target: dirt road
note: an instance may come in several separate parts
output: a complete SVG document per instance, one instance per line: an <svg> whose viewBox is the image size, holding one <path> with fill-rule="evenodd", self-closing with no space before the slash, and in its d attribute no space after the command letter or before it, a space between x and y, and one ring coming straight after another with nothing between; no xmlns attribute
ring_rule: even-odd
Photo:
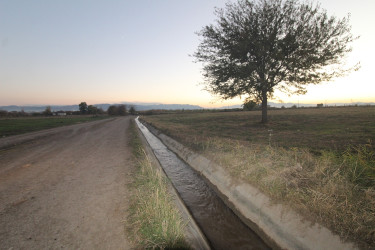
<svg viewBox="0 0 375 250"><path fill-rule="evenodd" d="M126 215L128 196L128 184L133 166L130 159L131 153L128 147L128 137L127 130L131 117L105 120L70 126L56 129L56 133L49 131L44 137L39 134L39 138L6 150L0 150L0 249L128 249L132 247L125 235Z"/></svg>

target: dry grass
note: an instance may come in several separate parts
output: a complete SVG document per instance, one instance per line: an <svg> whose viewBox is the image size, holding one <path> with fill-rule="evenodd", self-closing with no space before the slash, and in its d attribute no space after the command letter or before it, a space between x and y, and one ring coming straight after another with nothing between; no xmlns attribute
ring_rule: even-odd
<svg viewBox="0 0 375 250"><path fill-rule="evenodd" d="M334 154L327 152L318 157L303 149L294 148L289 150L269 146L245 145L237 141L216 138L209 142L205 154L222 166L230 173L232 177L255 185L274 199L285 203L297 210L302 214L327 226L344 238L355 240L360 239L368 244L375 244L374 226L375 222L375 190L373 186L363 187L351 179L352 173L344 169L349 167L345 161L341 160Z"/></svg>
<svg viewBox="0 0 375 250"><path fill-rule="evenodd" d="M375 245L375 161L374 145L368 139L374 139L375 131L375 110L373 106L367 109L363 108L318 110L291 110L273 111L272 116L273 122L265 127L251 119L258 121L256 114L242 113L223 113L190 115L158 116L143 117L144 119L180 141L210 158L222 166L230 173L232 177L255 185L274 199L292 207L308 218L317 221L333 230L343 238L357 242L362 248L369 248ZM285 127L282 133L284 137L281 141L275 138L280 135L280 125L284 119L291 124L290 128ZM320 140L329 137L340 144L326 144ZM343 134L340 128L346 130L346 126L353 128L348 132ZM332 116L337 117L346 117L343 119L327 119ZM354 116L361 123L353 125ZM301 130L310 132L303 134L304 138L300 138ZM246 128L246 137L241 135ZM251 127L245 128L241 123ZM297 117L291 118L294 113ZM251 121L244 122L245 118ZM300 131L295 128L300 126ZM199 130L197 123L201 126ZM306 115L305 119L300 118Z"/></svg>

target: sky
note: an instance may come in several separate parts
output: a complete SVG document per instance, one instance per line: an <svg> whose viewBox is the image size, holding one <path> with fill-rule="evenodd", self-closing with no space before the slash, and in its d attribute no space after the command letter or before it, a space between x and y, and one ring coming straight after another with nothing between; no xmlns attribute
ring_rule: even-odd
<svg viewBox="0 0 375 250"><path fill-rule="evenodd" d="M201 64L194 62L192 55L198 47L200 39L196 33L206 25L215 23L214 7L225 7L226 0L121 0L0 0L0 105L71 105L85 101L89 104L131 102L146 102L172 104L190 104L205 107L216 107L243 103L243 99L235 99L224 102L204 90ZM352 34L361 37L353 43L353 50L347 59L349 65L361 62L361 69L335 81L309 87L306 95L289 97L277 92L274 101L309 103L358 102L375 102L375 85L373 75L375 68L375 29L374 0L320 0L321 5L330 14L342 18L351 13Z"/></svg>

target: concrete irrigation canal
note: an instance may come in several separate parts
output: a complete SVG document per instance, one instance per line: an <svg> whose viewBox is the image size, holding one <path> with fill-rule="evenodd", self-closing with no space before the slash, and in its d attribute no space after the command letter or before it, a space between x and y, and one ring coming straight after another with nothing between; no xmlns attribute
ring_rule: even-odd
<svg viewBox="0 0 375 250"><path fill-rule="evenodd" d="M213 249L270 249L261 238L242 222L224 203L206 183L201 176L172 152L156 137L144 126L137 119L136 121L138 126L147 140L159 162L162 166L165 172L199 226L207 238Z"/></svg>

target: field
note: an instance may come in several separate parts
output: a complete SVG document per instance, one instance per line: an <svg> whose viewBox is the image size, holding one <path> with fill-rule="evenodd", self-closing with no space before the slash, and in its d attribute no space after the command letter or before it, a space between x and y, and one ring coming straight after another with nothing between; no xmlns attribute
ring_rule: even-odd
<svg viewBox="0 0 375 250"><path fill-rule="evenodd" d="M167 133L173 134L176 138L181 139L190 144L194 144L191 140L195 138L215 137L226 138L254 143L267 144L289 148L294 147L304 147L316 150L322 149L335 150L341 150L346 149L348 145L366 144L371 140L373 146L375 141L375 107L346 107L341 108L303 109L289 109L273 110L269 111L270 122L265 125L260 123L262 113L258 112L190 113L186 114L182 113L170 115L150 116L144 117L148 122L153 123L160 129ZM191 134L191 138L185 138L185 134Z"/></svg>
<svg viewBox="0 0 375 250"><path fill-rule="evenodd" d="M213 160L227 170L233 178L250 183L260 189L274 199L291 207L307 217L328 227L343 238L357 242L360 247L369 248L375 244L375 107L336 107L338 108L291 109L269 110L270 122L265 125L260 123L261 113L257 111L247 112L185 113L147 116L141 118L187 146Z"/></svg>
<svg viewBox="0 0 375 250"><path fill-rule="evenodd" d="M41 117L36 118L32 117L12 118L0 118L0 137L15 135L30 132L62 126L75 124L85 122L98 120L108 118L107 116L68 116L64 117L47 117L39 118Z"/></svg>

